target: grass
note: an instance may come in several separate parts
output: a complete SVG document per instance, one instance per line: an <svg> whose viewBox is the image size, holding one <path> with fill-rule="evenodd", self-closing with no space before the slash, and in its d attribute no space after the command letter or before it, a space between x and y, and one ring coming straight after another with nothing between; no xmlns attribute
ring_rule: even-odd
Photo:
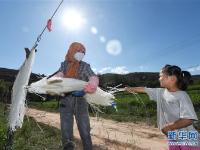
<svg viewBox="0 0 200 150"><path fill-rule="evenodd" d="M196 90L200 90L200 85L198 84L194 84L196 85L191 85L188 87L188 91Z"/></svg>
<svg viewBox="0 0 200 150"><path fill-rule="evenodd" d="M30 118L28 121L27 118L26 118L22 128L17 131L14 137L14 149L20 149L18 150L25 149L30 150L55 149L59 149L60 139L60 130L57 129L57 128L46 126L48 125L41 124L37 124L34 119ZM40 129L39 127L40 125Z"/></svg>
<svg viewBox="0 0 200 150"><path fill-rule="evenodd" d="M137 97L130 94L119 93L116 95L116 99L118 111L116 112L112 107L108 107L103 109L104 114L101 114L102 117L111 119L122 122L126 121L131 122L137 123L138 122L146 122L146 123L155 125L156 123L156 103L153 101L149 101L147 95L143 94L137 95Z"/></svg>
<svg viewBox="0 0 200 150"><path fill-rule="evenodd" d="M0 103L0 148L1 150L2 146L3 148L6 143L6 135L7 125L6 127L7 122L6 118L4 114L4 110L3 112L4 109L2 103Z"/></svg>
<svg viewBox="0 0 200 150"><path fill-rule="evenodd" d="M14 132L14 136L13 149L18 150L47 150L45 149L52 150L59 150L60 148L60 130L59 130L56 128L47 126L47 125L40 123L36 123L36 121L34 119L25 117L24 121L23 126L21 129L17 129L17 130L18 131ZM5 149L3 148L6 144L7 139L6 135L7 131L7 115L1 115L0 118L0 150L3 149L1 150ZM3 114L3 110L2 103L0 103L0 114Z"/></svg>
<svg viewBox="0 0 200 150"><path fill-rule="evenodd" d="M35 102L31 101L33 102L28 102L28 106L32 108L34 108L47 111L52 112L58 112L59 105L58 101L54 99L55 100L47 101Z"/></svg>

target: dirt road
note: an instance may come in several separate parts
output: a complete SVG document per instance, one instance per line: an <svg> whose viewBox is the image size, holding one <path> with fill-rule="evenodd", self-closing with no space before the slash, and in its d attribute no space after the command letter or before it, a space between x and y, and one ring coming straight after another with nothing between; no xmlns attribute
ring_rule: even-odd
<svg viewBox="0 0 200 150"><path fill-rule="evenodd" d="M140 124L128 123L123 123L110 120L108 120L100 118L99 119L92 117L90 117L91 126L91 130L92 140L94 145L94 149L97 150L166 150L167 148L166 139L158 129ZM41 122L57 128L60 128L60 118L58 113L52 113L29 108L27 112L27 115L35 118L37 122ZM75 138L79 141L76 149L78 150L81 149L81 145L80 138L77 128L76 124L74 127L74 132Z"/></svg>

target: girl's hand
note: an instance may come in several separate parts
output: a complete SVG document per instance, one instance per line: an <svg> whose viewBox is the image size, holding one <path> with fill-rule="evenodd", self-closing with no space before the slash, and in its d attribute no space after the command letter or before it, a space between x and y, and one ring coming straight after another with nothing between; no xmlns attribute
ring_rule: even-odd
<svg viewBox="0 0 200 150"><path fill-rule="evenodd" d="M168 136L168 131L172 131L171 130L169 126L165 126L165 127L161 129L163 130L161 130L163 134L166 134L164 135Z"/></svg>
<svg viewBox="0 0 200 150"><path fill-rule="evenodd" d="M171 123L166 125L161 129L162 133L164 133L167 137L168 135L168 131L170 131L174 130L174 126L173 128L174 124L175 123Z"/></svg>

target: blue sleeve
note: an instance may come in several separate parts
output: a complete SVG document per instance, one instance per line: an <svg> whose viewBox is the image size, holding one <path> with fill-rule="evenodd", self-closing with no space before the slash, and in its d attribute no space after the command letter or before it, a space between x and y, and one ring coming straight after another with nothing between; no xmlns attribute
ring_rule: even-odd
<svg viewBox="0 0 200 150"><path fill-rule="evenodd" d="M85 73L86 77L87 75L88 81L91 76L95 76L95 74L91 68L89 64L87 66L87 71Z"/></svg>
<svg viewBox="0 0 200 150"><path fill-rule="evenodd" d="M88 82L90 77L93 76L95 76L95 74L92 70L90 66L90 65L85 62L81 62L79 72L79 78L80 80L84 80L84 81Z"/></svg>
<svg viewBox="0 0 200 150"><path fill-rule="evenodd" d="M67 61L65 60L63 63L62 61L59 69L60 72L65 72L66 70L67 65Z"/></svg>

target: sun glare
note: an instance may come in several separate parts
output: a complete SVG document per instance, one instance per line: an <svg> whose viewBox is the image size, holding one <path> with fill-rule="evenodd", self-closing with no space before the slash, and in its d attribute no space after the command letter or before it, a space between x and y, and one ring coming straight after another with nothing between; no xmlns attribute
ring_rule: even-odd
<svg viewBox="0 0 200 150"><path fill-rule="evenodd" d="M62 19L63 24L67 29L72 30L77 30L81 28L85 23L85 20L82 15L78 10L74 9L69 9L71 10L66 11L63 16Z"/></svg>

